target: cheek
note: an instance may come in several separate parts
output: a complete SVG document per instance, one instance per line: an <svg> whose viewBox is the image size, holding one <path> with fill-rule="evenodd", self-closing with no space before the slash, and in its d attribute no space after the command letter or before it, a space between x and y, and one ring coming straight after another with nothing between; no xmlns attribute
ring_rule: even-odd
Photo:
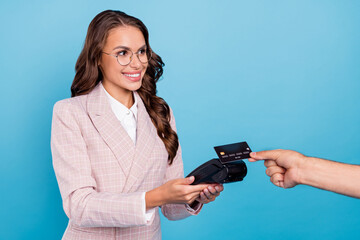
<svg viewBox="0 0 360 240"><path fill-rule="evenodd" d="M144 67L143 71L144 75L146 71L147 71L148 65Z"/></svg>
<svg viewBox="0 0 360 240"><path fill-rule="evenodd" d="M114 62L109 62L103 63L106 65L103 65L103 70L104 70L106 74L107 72L108 77L110 77L110 75L117 74L119 74L123 69L122 65L121 67L116 61Z"/></svg>

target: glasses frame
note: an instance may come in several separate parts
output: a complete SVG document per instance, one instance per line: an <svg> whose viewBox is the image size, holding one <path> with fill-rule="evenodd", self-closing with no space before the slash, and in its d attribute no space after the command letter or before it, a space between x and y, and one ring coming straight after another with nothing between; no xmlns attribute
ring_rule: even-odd
<svg viewBox="0 0 360 240"><path fill-rule="evenodd" d="M151 54L148 57L148 58L147 62L142 62L139 57L139 53L140 49L137 53L136 51L135 53L130 50L126 50L131 52L131 56L129 58L129 63L128 63L124 65L120 63L118 57L120 55L116 54L108 53L103 51L101 52L107 55L115 57L119 65L123 66L127 66L128 65L132 62L134 54L137 55L138 60L142 63L145 64L149 62L151 60L152 56L152 51L150 50L146 50L146 54Z"/></svg>

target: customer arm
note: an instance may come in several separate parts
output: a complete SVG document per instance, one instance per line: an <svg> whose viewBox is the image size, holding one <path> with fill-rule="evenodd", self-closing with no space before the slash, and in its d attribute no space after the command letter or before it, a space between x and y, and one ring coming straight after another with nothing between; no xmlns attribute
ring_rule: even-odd
<svg viewBox="0 0 360 240"><path fill-rule="evenodd" d="M299 184L303 184L353 197L360 198L360 166L348 164L317 158L305 156L297 152L289 150L269 150L271 151L252 152L249 161L265 160L264 164L267 168L266 173L274 184L280 187L287 188L293 187Z"/></svg>

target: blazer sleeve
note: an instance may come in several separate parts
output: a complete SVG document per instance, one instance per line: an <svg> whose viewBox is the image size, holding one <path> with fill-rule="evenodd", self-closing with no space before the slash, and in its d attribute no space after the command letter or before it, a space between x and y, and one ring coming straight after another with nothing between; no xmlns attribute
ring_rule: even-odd
<svg viewBox="0 0 360 240"><path fill-rule="evenodd" d="M87 152L87 147L82 135L77 116L84 116L85 113L80 106L74 104L68 99L56 103L54 107L53 114L51 137L51 147L53 159L53 165L63 201L63 207L66 214L75 224L84 227L126 227L147 225L143 208L143 201L141 197L142 192L128 193L123 193L97 192L97 184L95 180L92 176L90 161Z"/></svg>
<svg viewBox="0 0 360 240"><path fill-rule="evenodd" d="M172 220L178 220L183 219L192 215L197 215L200 211L203 205L204 204L198 203L194 209L190 208L187 204L166 204L160 207L163 214L167 219ZM165 178L164 183L170 180L178 178L184 178L183 165L181 149L180 144L172 164L167 166ZM173 130L176 131L176 126L174 116L172 111L170 108L170 117L171 115L170 123Z"/></svg>

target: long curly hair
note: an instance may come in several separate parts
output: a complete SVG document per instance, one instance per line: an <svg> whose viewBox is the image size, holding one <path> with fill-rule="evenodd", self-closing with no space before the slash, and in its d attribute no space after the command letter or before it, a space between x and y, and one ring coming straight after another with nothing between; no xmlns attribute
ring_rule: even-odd
<svg viewBox="0 0 360 240"><path fill-rule="evenodd" d="M157 130L157 133L163 142L168 153L168 163L171 165L176 155L179 145L178 137L175 131L171 128L170 121L170 109L167 103L161 98L157 96L156 84L163 73L163 68L164 64L160 56L151 50L149 43L149 33L142 21L121 11L107 10L98 14L91 22L88 28L87 34L83 48L77 60L75 68L76 73L71 88L71 96L73 97L86 94L92 91L95 87L104 78L98 64L99 60L109 32L110 30L120 26L132 26L138 28L143 34L149 54L151 54L151 59L149 60L147 69L143 78L142 85L137 91L141 98L151 119Z"/></svg>

